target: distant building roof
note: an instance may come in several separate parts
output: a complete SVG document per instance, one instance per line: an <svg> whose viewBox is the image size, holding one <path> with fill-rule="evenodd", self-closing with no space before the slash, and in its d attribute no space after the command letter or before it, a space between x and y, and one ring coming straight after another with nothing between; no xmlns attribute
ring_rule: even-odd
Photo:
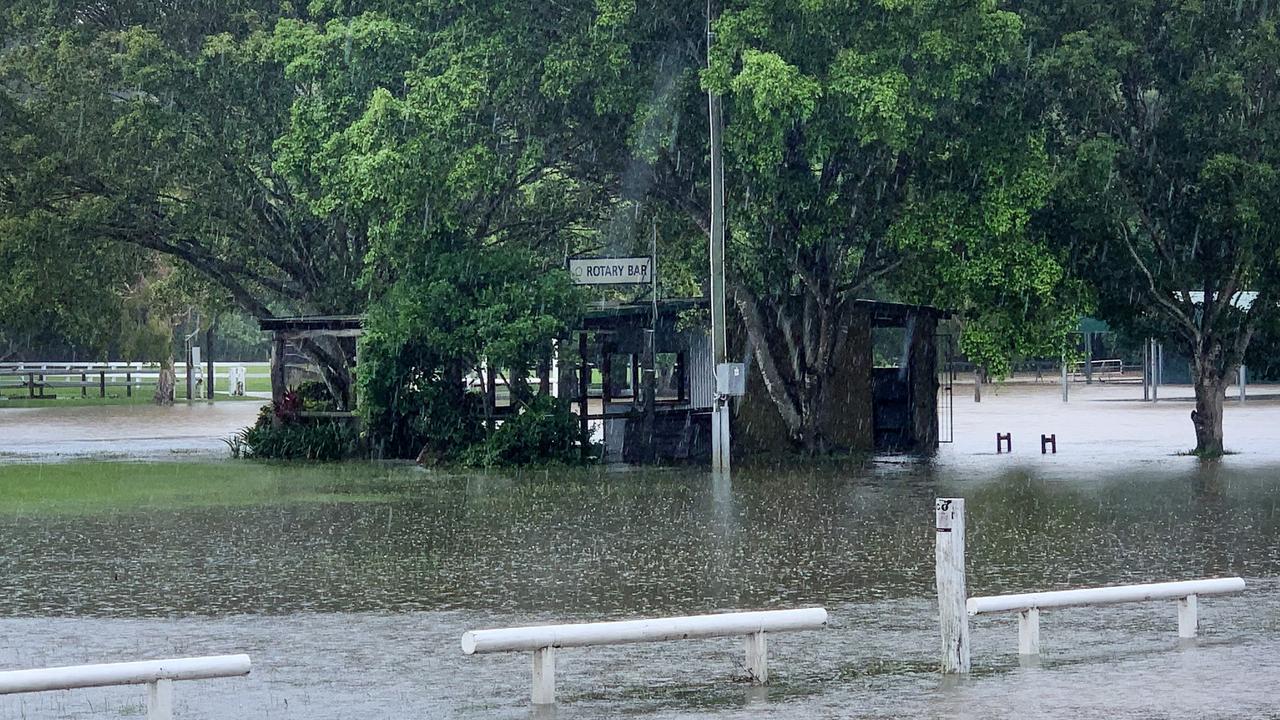
<svg viewBox="0 0 1280 720"><path fill-rule="evenodd" d="M1254 291L1240 291L1233 296L1231 304L1238 309L1245 310L1249 310L1258 296L1258 292ZM1191 291L1189 294L1194 304L1204 304L1205 294L1203 291Z"/></svg>

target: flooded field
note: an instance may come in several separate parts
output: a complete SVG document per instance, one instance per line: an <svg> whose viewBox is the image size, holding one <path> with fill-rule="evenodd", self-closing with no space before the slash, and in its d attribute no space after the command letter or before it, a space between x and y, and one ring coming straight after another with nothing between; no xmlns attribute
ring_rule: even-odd
<svg viewBox="0 0 1280 720"><path fill-rule="evenodd" d="M741 640L731 639L561 650L556 718L1061 717L1280 718L1271 681L1280 670L1280 406L1266 399L1227 409L1227 445L1241 453L1209 465L1177 454L1192 444L1188 402L1131 403L1132 389L1088 388L1063 407L1055 388L1011 388L956 402L956 441L929 464L900 459L737 469L727 481L696 470L535 472L446 475L398 465L277 466L227 462L14 462L0 467L0 665L14 668L247 651L256 663L251 677L177 684L177 714L183 718L529 718L529 655L462 656L458 639L465 629L742 609L826 606L833 619L827 631L770 637L771 686L755 689L741 682ZM1045 612L1040 620L1044 657L1034 665L1018 661L1016 616L980 617L973 624L973 676L945 682L939 674L933 576L932 501L938 495L968 498L970 593L983 594L1226 575L1246 577L1247 593L1201 600L1201 639L1179 642L1173 602ZM118 688L0 697L0 718L104 718L142 715L142 689ZM1015 453L994 455L996 432L1014 432ZM1058 434L1058 455L1039 455L1039 433Z"/></svg>

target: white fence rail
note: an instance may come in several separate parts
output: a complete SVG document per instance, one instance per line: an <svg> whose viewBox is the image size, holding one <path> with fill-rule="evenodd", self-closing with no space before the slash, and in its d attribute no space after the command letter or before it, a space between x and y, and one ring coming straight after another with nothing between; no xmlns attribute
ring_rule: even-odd
<svg viewBox="0 0 1280 720"><path fill-rule="evenodd" d="M763 683L768 681L766 633L822 629L827 624L828 614L822 607L790 610L746 612L627 621L509 628L465 632L460 641L465 654L523 651L533 652L533 677L532 700L535 705L555 703L555 650L559 648L718 637L741 635L745 637L746 668L754 682Z"/></svg>
<svg viewBox="0 0 1280 720"><path fill-rule="evenodd" d="M1101 605L1164 600L1177 600L1179 637L1194 638L1198 631L1198 597L1239 592L1245 590L1245 581L1238 577L1117 586L970 598L966 603L969 616L1014 611L1019 613L1019 653L1025 655L1038 655L1040 651L1039 630L1039 610L1046 609Z"/></svg>
<svg viewBox="0 0 1280 720"><path fill-rule="evenodd" d="M1245 590L1245 581L1238 577L1117 586L967 598L965 558L965 515L963 498L936 498L935 503L935 526L936 574L942 654L942 672L947 673L968 673L970 668L968 616L1005 612L1019 612L1019 654L1040 655L1039 610L1047 609L1164 600L1176 600L1178 608L1179 637L1194 638L1198 631L1198 597L1239 592Z"/></svg>
<svg viewBox="0 0 1280 720"><path fill-rule="evenodd" d="M172 682L242 676L249 674L251 667L250 656L242 654L61 667L0 672L0 694L11 694L135 684L146 684L148 688L148 720L171 720L173 716L173 699Z"/></svg>

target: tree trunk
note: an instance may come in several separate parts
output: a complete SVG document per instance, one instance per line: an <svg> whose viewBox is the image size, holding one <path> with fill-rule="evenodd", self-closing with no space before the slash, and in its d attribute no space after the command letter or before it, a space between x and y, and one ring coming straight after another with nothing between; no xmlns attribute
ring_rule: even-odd
<svg viewBox="0 0 1280 720"><path fill-rule="evenodd" d="M176 381L173 357L171 355L162 360L153 402L157 405L166 406L173 406Z"/></svg>
<svg viewBox="0 0 1280 720"><path fill-rule="evenodd" d="M825 453L829 450L822 424L823 410L826 400L825 396L826 384L821 377L810 379L811 386L800 389L798 410L801 420L797 439L807 453L815 455Z"/></svg>
<svg viewBox="0 0 1280 720"><path fill-rule="evenodd" d="M297 347L316 367L334 403L336 410L347 411L353 406L353 388L354 382L346 349L342 345L341 338L320 337L303 339Z"/></svg>
<svg viewBox="0 0 1280 720"><path fill-rule="evenodd" d="M1217 458L1223 454L1223 414L1226 386L1224 379L1211 372L1200 371L1195 373L1194 384L1196 403L1196 409L1191 413L1196 435L1196 443L1195 453L1203 458Z"/></svg>

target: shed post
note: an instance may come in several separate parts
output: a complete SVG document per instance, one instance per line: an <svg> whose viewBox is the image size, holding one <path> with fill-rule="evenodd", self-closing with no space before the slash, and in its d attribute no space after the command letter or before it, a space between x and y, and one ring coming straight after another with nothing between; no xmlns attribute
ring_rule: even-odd
<svg viewBox="0 0 1280 720"><path fill-rule="evenodd" d="M589 451L589 429L588 418L589 406L588 399L590 379L590 364L588 358L588 344L586 331L579 331L579 350L580 358L578 383L579 387L579 413L581 453L583 459L587 458Z"/></svg>
<svg viewBox="0 0 1280 720"><path fill-rule="evenodd" d="M947 674L969 673L970 668L970 654L965 567L965 515L963 498L937 498L935 502L935 539L936 578L942 646L942 673Z"/></svg>
<svg viewBox="0 0 1280 720"><path fill-rule="evenodd" d="M273 403L278 403L282 398L286 390L285 367L285 341L282 335L277 331L273 336L270 371L272 396ZM273 424L279 424L279 415L273 415Z"/></svg>
<svg viewBox="0 0 1280 720"><path fill-rule="evenodd" d="M487 359L481 366L483 375L482 379L484 386L486 429L489 433L493 433L495 429L496 395L496 370Z"/></svg>

